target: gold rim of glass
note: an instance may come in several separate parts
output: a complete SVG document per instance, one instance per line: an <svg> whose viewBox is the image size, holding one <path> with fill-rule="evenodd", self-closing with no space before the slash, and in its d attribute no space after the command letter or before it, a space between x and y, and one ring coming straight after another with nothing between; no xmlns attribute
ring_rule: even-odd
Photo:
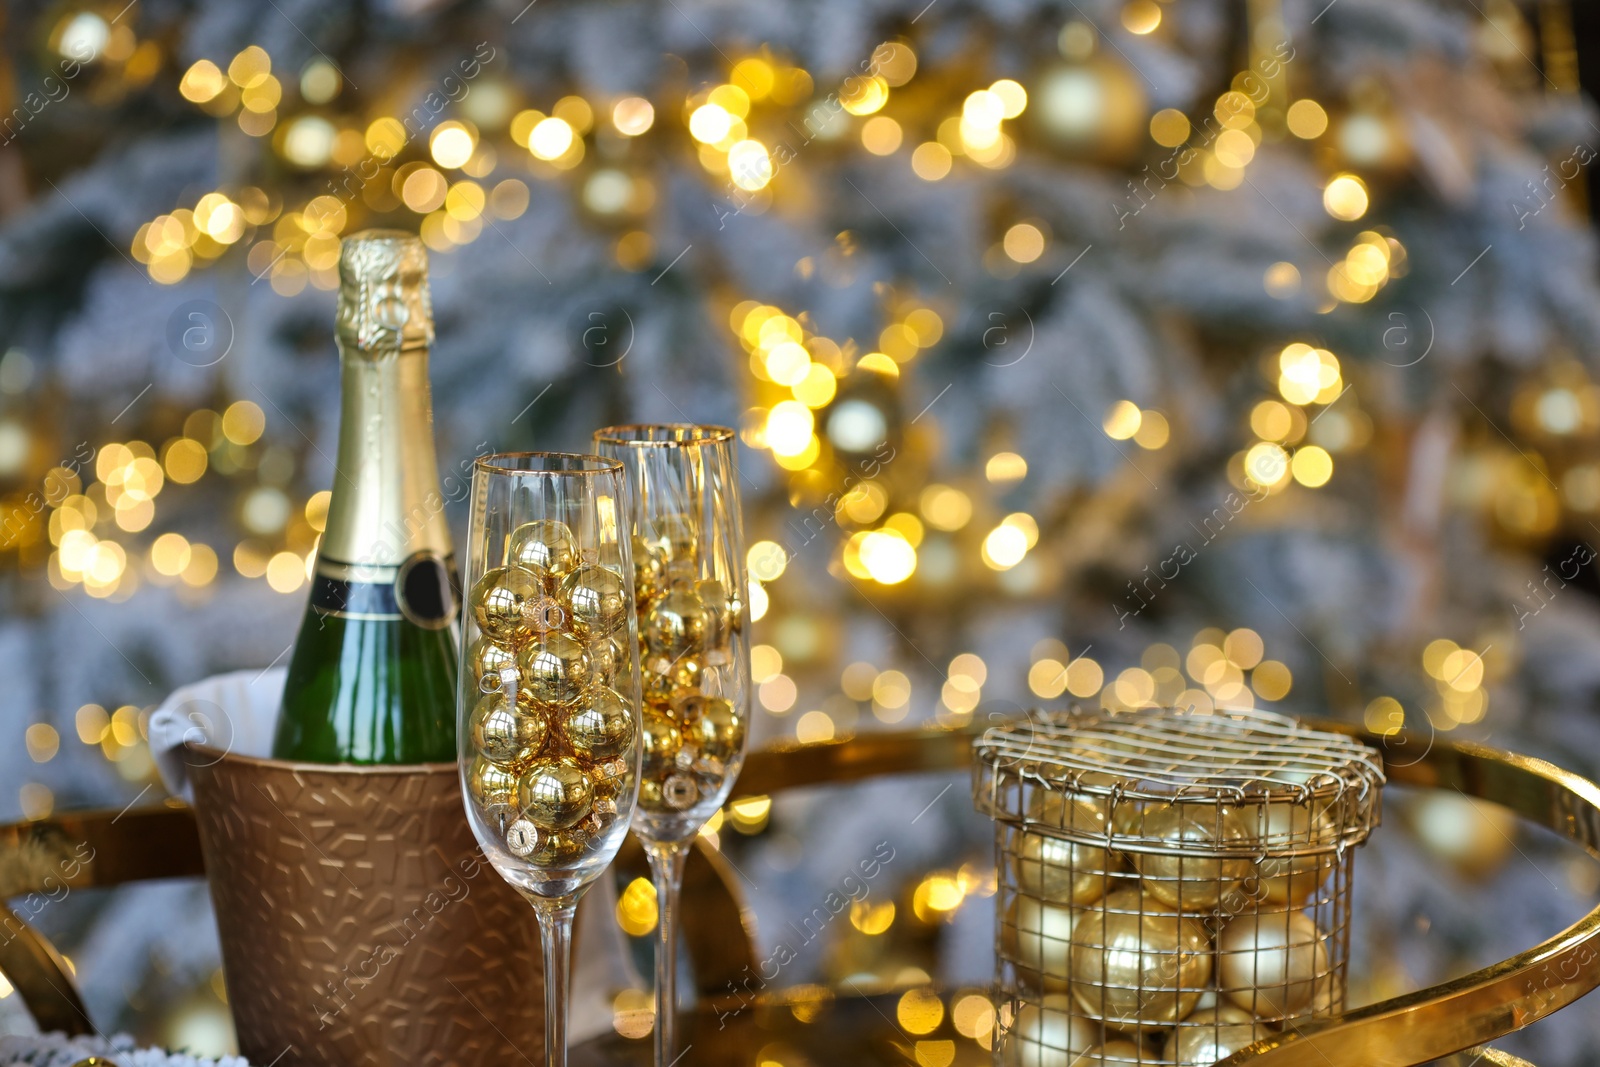
<svg viewBox="0 0 1600 1067"><path fill-rule="evenodd" d="M730 427L710 424L676 423L657 424L630 424L605 427L595 432L594 441L600 444L636 447L694 447L732 442L736 432Z"/></svg>
<svg viewBox="0 0 1600 1067"><path fill-rule="evenodd" d="M479 457L475 462L475 469L492 474L513 476L528 475L557 476L569 475L594 476L607 474L618 475L624 474L621 462L594 454L541 451L495 453ZM560 461L564 465L537 466L536 461ZM517 465L519 461L535 461L525 465Z"/></svg>

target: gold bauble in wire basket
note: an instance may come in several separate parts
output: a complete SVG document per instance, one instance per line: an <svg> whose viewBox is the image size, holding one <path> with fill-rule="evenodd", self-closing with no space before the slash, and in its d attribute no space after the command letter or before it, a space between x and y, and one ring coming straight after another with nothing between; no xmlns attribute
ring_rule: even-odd
<svg viewBox="0 0 1600 1067"><path fill-rule="evenodd" d="M1026 897L1018 897L1009 905L1002 924L1002 952L1030 973L1024 978L1035 991L1064 991L1067 987L1071 956L1073 926L1079 912Z"/></svg>
<svg viewBox="0 0 1600 1067"><path fill-rule="evenodd" d="M1099 1042L1101 1036L1099 1028L1079 1015L1072 1013L1069 998L1060 994L1045 995L1039 1003L1022 1004L1007 1032L1001 1058L1004 1067L1063 1067L1077 1063L1080 1056Z"/></svg>
<svg viewBox="0 0 1600 1067"><path fill-rule="evenodd" d="M1329 971L1328 935L1320 931L1311 917L1301 912L1245 913L1233 918L1217 937L1218 985L1224 996L1240 1007L1262 1018L1281 1018L1301 1013L1312 1006L1319 984L1326 985L1332 981Z"/></svg>
<svg viewBox="0 0 1600 1067"><path fill-rule="evenodd" d="M1170 910L1158 900L1130 887L1114 891L1097 906L1083 911L1073 926L1071 968L1074 995L1083 1010L1117 1029L1170 1025L1191 1012L1212 972L1211 944L1203 923Z"/></svg>
<svg viewBox="0 0 1600 1067"><path fill-rule="evenodd" d="M1213 1064L1256 1042L1258 1029L1264 1037L1267 1029L1248 1012L1231 1004L1196 1010L1177 1027L1169 1043L1168 1058L1182 1067L1202 1067Z"/></svg>
<svg viewBox="0 0 1600 1067"><path fill-rule="evenodd" d="M1119 831L1166 846L1166 851L1155 853L1128 851L1128 859L1140 875L1145 892L1173 909L1194 913L1211 912L1251 874L1254 866L1248 858L1209 858L1203 853L1230 848L1242 848L1251 841L1245 820L1236 810L1215 804L1179 803L1145 805L1136 817L1125 818L1118 812Z"/></svg>
<svg viewBox="0 0 1600 1067"><path fill-rule="evenodd" d="M1265 804L1259 811L1258 825L1250 828L1262 843L1264 852L1275 845L1291 848L1317 846L1331 850L1310 854L1287 856L1265 856L1256 867L1257 892L1265 901L1302 907L1326 880L1338 860L1331 848L1338 840L1332 821L1324 811L1311 809L1304 805L1283 802Z"/></svg>

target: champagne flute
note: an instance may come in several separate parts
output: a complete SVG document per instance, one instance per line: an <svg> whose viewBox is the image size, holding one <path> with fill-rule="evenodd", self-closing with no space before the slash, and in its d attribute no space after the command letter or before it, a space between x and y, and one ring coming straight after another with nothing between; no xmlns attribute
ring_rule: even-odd
<svg viewBox="0 0 1600 1067"><path fill-rule="evenodd" d="M675 1044L676 937L683 867L694 836L727 799L744 759L751 693L744 549L732 430L714 426L644 425L609 427L595 433L595 450L627 468L632 520L632 565L639 620L642 689L640 798L632 824L650 860L659 909L656 952L656 1065L671 1063Z"/></svg>
<svg viewBox="0 0 1600 1067"><path fill-rule="evenodd" d="M546 996L546 1066L565 1067L571 931L576 901L612 861L626 833L637 797L641 729L629 500L622 465L596 456L549 453L487 455L475 464L465 574L468 591L458 717L459 764L469 822L492 865L536 910L541 932Z"/></svg>

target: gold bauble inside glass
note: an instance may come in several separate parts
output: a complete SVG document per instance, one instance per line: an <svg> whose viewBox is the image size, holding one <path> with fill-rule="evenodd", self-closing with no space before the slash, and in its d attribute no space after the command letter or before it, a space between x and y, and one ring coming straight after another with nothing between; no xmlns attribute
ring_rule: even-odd
<svg viewBox="0 0 1600 1067"><path fill-rule="evenodd" d="M545 867L557 867L571 864L581 856L585 847L585 839L583 834L568 830L553 832L541 832L538 838L536 850L528 857L534 864Z"/></svg>
<svg viewBox="0 0 1600 1067"><path fill-rule="evenodd" d="M514 530L508 544L507 563L531 568L558 581L572 569L577 557L573 536L567 525L555 520L538 520L521 525Z"/></svg>
<svg viewBox="0 0 1600 1067"><path fill-rule="evenodd" d="M636 601L640 608L657 598L662 591L661 586L663 578L664 561L660 551L643 538L636 536L632 539L632 559L634 568Z"/></svg>
<svg viewBox="0 0 1600 1067"><path fill-rule="evenodd" d="M544 594L543 584L539 575L530 569L518 566L491 568L475 583L469 598L474 618L479 628L490 640L503 645L515 644L528 637L533 628L528 615L531 604Z"/></svg>
<svg viewBox="0 0 1600 1067"><path fill-rule="evenodd" d="M469 766L467 778L467 789L474 802L491 818L510 814L517 809L517 777L509 768L480 757Z"/></svg>
<svg viewBox="0 0 1600 1067"><path fill-rule="evenodd" d="M665 513L648 522L650 532L649 543L669 561L682 561L693 563L696 557L698 537L695 523L689 516L681 513Z"/></svg>
<svg viewBox="0 0 1600 1067"><path fill-rule="evenodd" d="M653 707L646 707L641 714L641 733L640 738L643 760L643 775L659 780L671 771L683 742L681 733L673 716Z"/></svg>
<svg viewBox="0 0 1600 1067"><path fill-rule="evenodd" d="M564 830L579 822L589 814L593 799L592 785L582 767L569 756L538 761L523 774L518 785L518 799L524 815L542 830Z"/></svg>
<svg viewBox="0 0 1600 1067"><path fill-rule="evenodd" d="M652 654L670 659L701 651L704 646L708 618L706 609L698 594L691 589L678 588L670 591L649 609L644 624L644 638L646 645Z"/></svg>
<svg viewBox="0 0 1600 1067"><path fill-rule="evenodd" d="M501 685L500 671L516 668L516 655L514 650L508 646L495 643L486 636L481 635L472 642L467 655L468 668L476 681L480 692L492 691Z"/></svg>
<svg viewBox="0 0 1600 1067"><path fill-rule="evenodd" d="M592 640L610 635L623 624L627 602L627 593L622 575L597 564L584 564L574 568L561 582L561 594L573 632L580 638Z"/></svg>
<svg viewBox="0 0 1600 1067"><path fill-rule="evenodd" d="M501 691L480 695L469 718L469 732L475 748L486 758L496 763L508 763L533 754L543 745L548 731L544 717L526 706L520 706Z"/></svg>
<svg viewBox="0 0 1600 1067"><path fill-rule="evenodd" d="M523 687L534 702L542 705L568 706L577 700L590 679L592 667L587 649L576 638L561 632L550 632L528 644L519 654L519 665Z"/></svg>
<svg viewBox="0 0 1600 1067"><path fill-rule="evenodd" d="M628 750L632 743L634 722L632 713L621 695L609 687L592 687L565 721L563 732L574 754L581 759L590 761L607 760L620 756Z"/></svg>
<svg viewBox="0 0 1600 1067"><path fill-rule="evenodd" d="M686 741L697 745L701 754L725 763L738 755L742 747L744 735L744 725L731 702L725 698L698 694L682 698L674 704L674 710L678 713Z"/></svg>
<svg viewBox="0 0 1600 1067"><path fill-rule="evenodd" d="M617 674L628 662L627 653L616 637L605 637L590 643L588 648L591 664L592 677L596 684L610 686L615 685Z"/></svg>

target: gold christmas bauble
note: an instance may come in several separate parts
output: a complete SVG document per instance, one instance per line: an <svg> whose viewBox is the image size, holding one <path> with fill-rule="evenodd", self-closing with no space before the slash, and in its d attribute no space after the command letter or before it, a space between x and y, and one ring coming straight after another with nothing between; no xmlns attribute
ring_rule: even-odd
<svg viewBox="0 0 1600 1067"><path fill-rule="evenodd" d="M517 807L517 777L510 769L478 756L470 765L467 777L467 790L472 799L488 817L494 818L514 812Z"/></svg>
<svg viewBox="0 0 1600 1067"><path fill-rule="evenodd" d="M1169 1044L1169 1058L1185 1067L1213 1064L1253 1044L1258 1036L1265 1037L1269 1031L1265 1024L1258 1024L1250 1013L1232 1005L1197 1010L1179 1024Z"/></svg>
<svg viewBox="0 0 1600 1067"><path fill-rule="evenodd" d="M577 556L572 535L566 524L553 520L538 520L521 525L514 530L509 540L507 563L521 565L559 581L573 568Z"/></svg>
<svg viewBox="0 0 1600 1067"><path fill-rule="evenodd" d="M630 709L620 694L607 687L594 687L587 691L584 698L565 720L564 734L575 756L588 761L602 761L618 757L630 749L633 736L634 718Z"/></svg>
<svg viewBox="0 0 1600 1067"><path fill-rule="evenodd" d="M1189 854L1171 855L1133 852L1126 854L1140 875L1145 892L1172 908L1186 912L1210 912L1235 891L1255 867L1249 858L1217 858ZM1203 853L1223 849L1238 849L1248 846L1250 837L1247 826L1237 811L1211 803L1199 804L1172 803L1148 806L1135 833L1144 840L1157 841L1177 852Z"/></svg>
<svg viewBox="0 0 1600 1067"><path fill-rule="evenodd" d="M683 742L682 735L673 717L655 708L646 707L642 712L640 740L643 763L643 773L648 778L659 780L672 771Z"/></svg>
<svg viewBox="0 0 1600 1067"><path fill-rule="evenodd" d="M645 642L651 653L674 659L687 654L699 652L704 646L707 622L707 612L699 596L691 589L672 589L649 609L645 622Z"/></svg>
<svg viewBox="0 0 1600 1067"><path fill-rule="evenodd" d="M474 585L469 599L479 630L491 640L502 645L517 644L533 632L532 621L529 616L532 606L544 593L542 581L535 572L518 565L489 569Z"/></svg>
<svg viewBox="0 0 1600 1067"><path fill-rule="evenodd" d="M1071 962L1074 995L1082 1009L1118 1029L1169 1025L1191 1012L1213 968L1206 928L1196 920L1180 915L1134 887L1115 890L1098 905L1082 912L1073 927Z"/></svg>
<svg viewBox="0 0 1600 1067"><path fill-rule="evenodd" d="M646 703L662 708L667 708L680 695L674 674L667 661L663 658L660 662L646 666L643 672L642 697ZM663 672L657 668L667 668Z"/></svg>
<svg viewBox="0 0 1600 1067"><path fill-rule="evenodd" d="M1115 874L1123 867L1120 860L1105 849L1067 841L1041 833L1020 831L1014 838L1014 847L1010 859L1017 886L1024 893L1051 903L1065 905L1086 905L1100 899L1114 883Z"/></svg>
<svg viewBox="0 0 1600 1067"><path fill-rule="evenodd" d="M698 540L695 523L689 516L679 513L667 513L658 516L650 525L654 528L650 543L658 547L668 562L677 561L695 562Z"/></svg>
<svg viewBox="0 0 1600 1067"><path fill-rule="evenodd" d="M1027 1001L1020 1006L1002 1044L1001 1063L1006 1067L1073 1067L1079 1056L1100 1041L1100 1028L1072 1010L1069 998L1062 994L1045 995L1039 1002Z"/></svg>
<svg viewBox="0 0 1600 1067"><path fill-rule="evenodd" d="M628 656L620 642L615 637L606 637L593 642L588 646L593 680L598 684L611 686L615 684L618 672L628 665Z"/></svg>
<svg viewBox="0 0 1600 1067"><path fill-rule="evenodd" d="M591 678L592 667L588 652L582 643L565 633L551 632L528 644L518 653L522 685L535 704L566 706L575 702Z"/></svg>
<svg viewBox="0 0 1600 1067"><path fill-rule="evenodd" d="M660 596L664 570L664 560L660 551L644 538L636 536L632 540L632 557L635 580L635 597L638 604L642 606Z"/></svg>
<svg viewBox="0 0 1600 1067"><path fill-rule="evenodd" d="M665 582L668 588L684 588L693 589L696 583L698 571L692 559L669 559L665 569Z"/></svg>
<svg viewBox="0 0 1600 1067"><path fill-rule="evenodd" d="M481 635L471 643L467 657L471 676L476 680L480 693L493 691L501 685L500 671L516 668L516 654L511 648L493 642Z"/></svg>
<svg viewBox="0 0 1600 1067"><path fill-rule="evenodd" d="M1263 851L1279 848L1331 847L1338 839L1331 817L1323 810L1314 811L1300 804L1280 802L1267 804L1253 811L1254 818L1247 822L1248 829ZM1272 903L1303 907L1325 881L1337 862L1334 853L1325 852L1288 857L1267 856L1257 864L1255 874L1257 895Z"/></svg>
<svg viewBox="0 0 1600 1067"><path fill-rule="evenodd" d="M698 693L700 689L703 670L700 660L692 656L683 656L676 660L672 665L669 673L674 689L679 696Z"/></svg>
<svg viewBox="0 0 1600 1067"><path fill-rule="evenodd" d="M705 645L708 650L726 649L733 629L732 606L725 585L716 579L704 579L695 583L695 591L706 608L707 620Z"/></svg>
<svg viewBox="0 0 1600 1067"><path fill-rule="evenodd" d="M584 564L574 568L562 581L561 594L573 632L580 638L591 640L610 635L622 625L627 607L627 592L621 575L597 564Z"/></svg>
<svg viewBox="0 0 1600 1067"><path fill-rule="evenodd" d="M682 724L685 741L697 746L701 754L724 763L736 758L742 751L745 733L744 723L731 702L724 698L697 694L680 699L675 706Z"/></svg>
<svg viewBox="0 0 1600 1067"><path fill-rule="evenodd" d="M568 756L538 761L522 775L518 788L518 797L524 815L542 830L564 830L578 823L590 813L593 800L593 789L590 780L577 761Z"/></svg>
<svg viewBox="0 0 1600 1067"><path fill-rule="evenodd" d="M1027 805L1026 821L1048 828L1071 831L1075 833L1099 836L1105 833L1107 821L1105 803L1101 798L1077 796L1040 788L1034 790Z"/></svg>
<svg viewBox="0 0 1600 1067"><path fill-rule="evenodd" d="M1020 975L1026 987L1036 992L1057 992L1066 990L1070 964L1073 926L1080 913L1066 908L1043 903L1027 897L1018 897L1007 907L1001 927L1002 952L1025 972Z"/></svg>
<svg viewBox="0 0 1600 1067"><path fill-rule="evenodd" d="M548 731L545 718L532 709L513 701L501 690L481 695L469 717L469 730L474 746L486 758L495 763L508 763L533 754L543 745Z"/></svg>
<svg viewBox="0 0 1600 1067"><path fill-rule="evenodd" d="M1218 989L1234 1004L1262 1018L1282 1018L1302 1013L1311 1007L1318 985L1331 986L1327 937L1304 912L1245 913L1233 918L1217 937Z"/></svg>
<svg viewBox="0 0 1600 1067"><path fill-rule="evenodd" d="M542 867L560 867L572 864L583 854L585 847L585 839L582 834L567 830L555 832L540 832L536 849L527 858L533 863Z"/></svg>

